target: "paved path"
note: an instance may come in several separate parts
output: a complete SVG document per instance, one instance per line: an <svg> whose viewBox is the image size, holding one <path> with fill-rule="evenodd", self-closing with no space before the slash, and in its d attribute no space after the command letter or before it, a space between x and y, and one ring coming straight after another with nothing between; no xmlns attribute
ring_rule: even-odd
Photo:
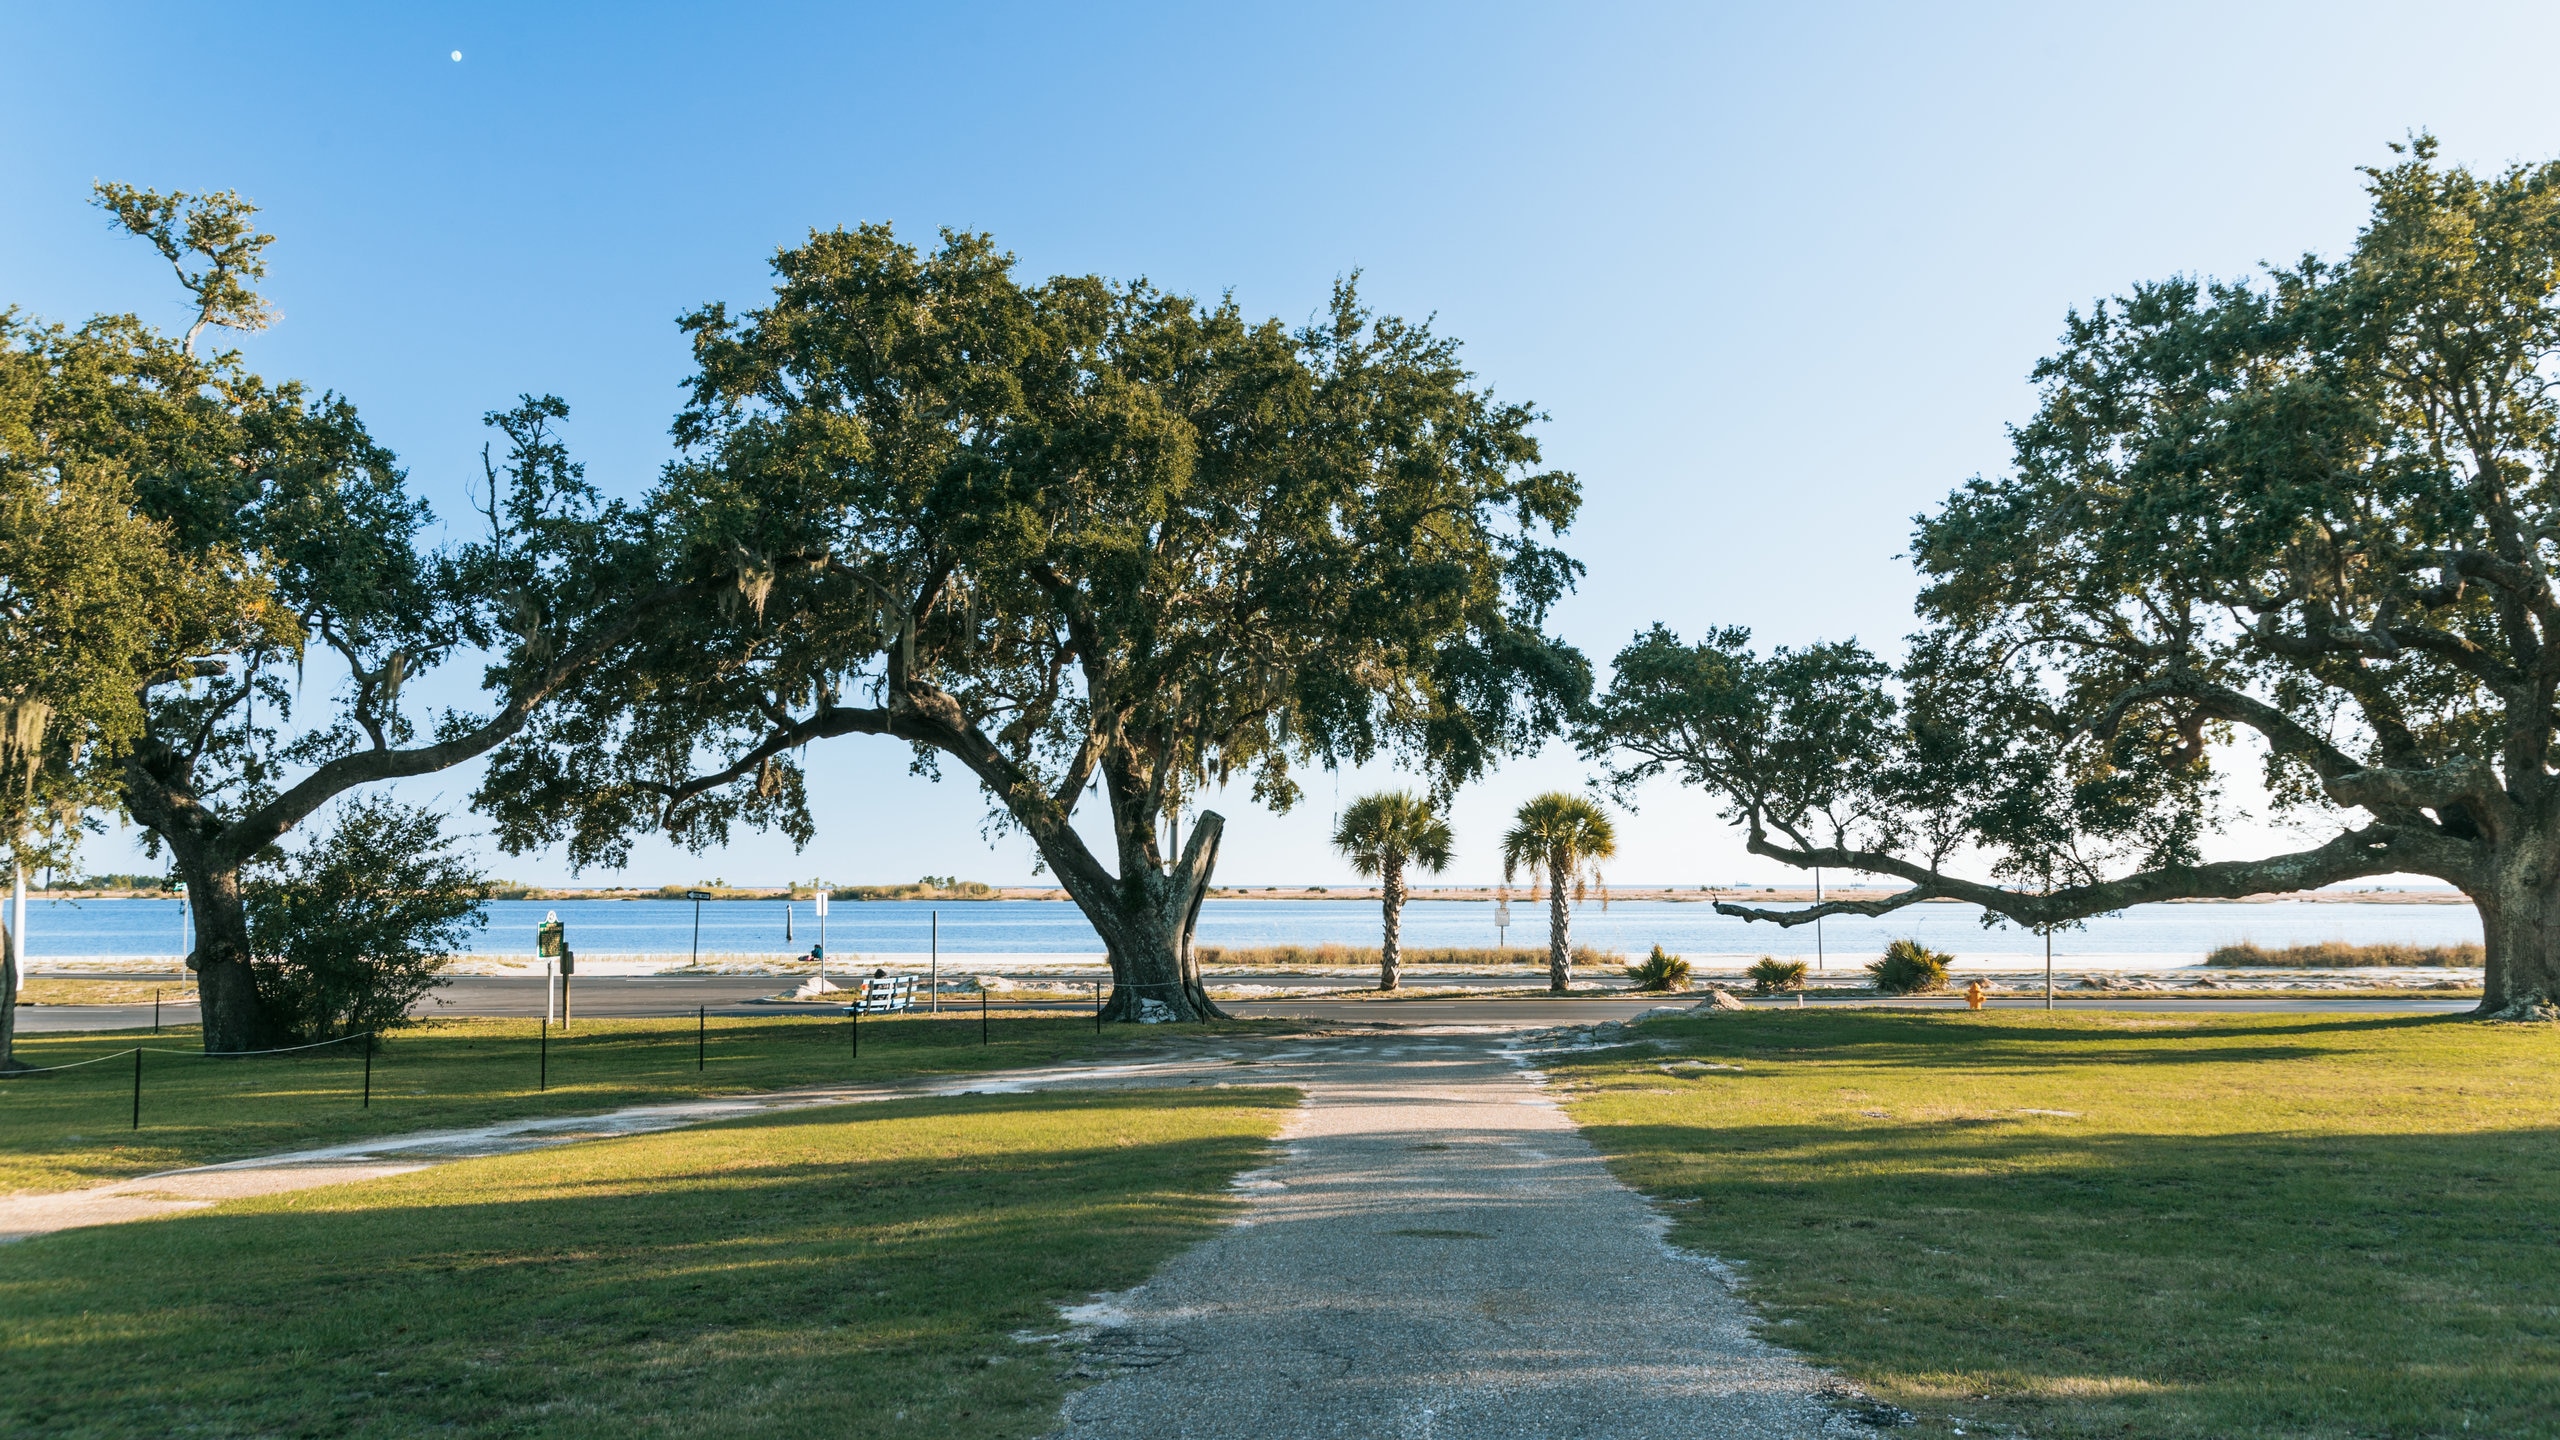
<svg viewBox="0 0 2560 1440"><path fill-rule="evenodd" d="M1181 1257L1150 1283L1069 1314L1091 1328L1085 1367L1113 1377L1072 1397L1059 1436L1066 1440L1270 1440L1285 1436L1438 1439L1865 1436L1874 1432L1834 1401L1830 1378L1756 1339L1719 1266L1669 1249L1647 1204L1615 1181L1537 1081L1493 1036L1453 1034L1330 1042L1238 1069L1305 1087L1310 1098L1287 1134L1283 1161L1240 1182L1252 1205L1243 1221Z"/></svg>

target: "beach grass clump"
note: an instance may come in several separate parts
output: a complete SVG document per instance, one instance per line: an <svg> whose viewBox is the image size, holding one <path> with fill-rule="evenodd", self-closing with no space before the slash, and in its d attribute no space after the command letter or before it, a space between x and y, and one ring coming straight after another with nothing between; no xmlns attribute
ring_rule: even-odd
<svg viewBox="0 0 2560 1440"><path fill-rule="evenodd" d="M1193 953L1199 964L1248 968L1272 968L1310 966L1376 967L1380 962L1380 947L1327 944L1308 946L1295 945L1236 947L1194 944ZM1487 967L1544 964L1548 956L1544 947L1403 949L1399 952L1402 965L1457 965ZM1612 958L1589 946L1576 946L1571 955L1576 968L1599 966Z"/></svg>
<svg viewBox="0 0 2560 1440"><path fill-rule="evenodd" d="M1647 959L1629 964L1625 967L1633 989L1648 992L1659 992L1688 989L1691 982L1691 966L1685 958L1670 954L1659 944L1653 946Z"/></svg>
<svg viewBox="0 0 2560 1440"><path fill-rule="evenodd" d="M1952 956L1929 949L1913 938L1893 940L1879 959L1866 966L1876 988L1884 994L1903 995L1934 992L1945 988Z"/></svg>
<svg viewBox="0 0 2560 1440"><path fill-rule="evenodd" d="M1764 955L1745 971L1756 992L1765 995L1804 989L1808 981L1809 967L1801 960L1783 961Z"/></svg>
<svg viewBox="0 0 2560 1440"><path fill-rule="evenodd" d="M2479 967L2485 963L2483 946L2472 943L2432 946L2399 943L2353 944L2341 941L2265 948L2246 941L2217 947L2208 954L2206 962L2210 966L2299 968L2444 967Z"/></svg>

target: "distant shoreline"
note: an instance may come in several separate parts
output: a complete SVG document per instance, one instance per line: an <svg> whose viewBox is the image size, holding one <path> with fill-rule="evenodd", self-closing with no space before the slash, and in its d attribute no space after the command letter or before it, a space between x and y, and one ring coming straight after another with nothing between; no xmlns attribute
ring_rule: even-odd
<svg viewBox="0 0 2560 1440"><path fill-rule="evenodd" d="M909 886L837 886L832 894L841 903L969 904L1027 900L1066 901L1070 897L1060 888L971 886L963 890L938 891ZM1812 887L1706 887L1630 886L1611 888L1606 897L1612 902L1810 904L1816 899ZM2260 894L2232 899L2190 899L2153 902L2167 904L2224 904L2311 903L2409 905L2468 905L2472 902L2457 890L2331 890ZM1220 900L1379 901L1381 892L1374 886L1213 887L1208 898ZM531 901L679 900L664 887L509 887L492 899ZM29 900L177 900L180 896L161 889L30 890ZM808 902L818 893L811 887L740 888L708 893L704 903L744 901L767 903ZM1484 903L1500 898L1500 886L1431 886L1408 888L1407 901ZM1898 892L1894 888L1869 886L1823 887L1823 900L1879 900ZM1514 886L1508 897L1519 905L1545 904L1544 891Z"/></svg>

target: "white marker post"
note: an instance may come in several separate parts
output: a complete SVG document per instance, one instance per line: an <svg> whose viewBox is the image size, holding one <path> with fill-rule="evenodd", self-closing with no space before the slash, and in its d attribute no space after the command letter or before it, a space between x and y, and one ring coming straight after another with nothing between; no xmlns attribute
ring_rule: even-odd
<svg viewBox="0 0 2560 1440"><path fill-rule="evenodd" d="M9 943L13 992L9 998L14 1004L17 992L22 992L26 982L25 934L26 916L26 890L24 869L13 862L13 891Z"/></svg>
<svg viewBox="0 0 2560 1440"><path fill-rule="evenodd" d="M932 1012L939 1013L938 963L938 910L931 913L931 929L929 943L929 988L933 997Z"/></svg>
<svg viewBox="0 0 2560 1440"><path fill-rule="evenodd" d="M825 955L826 921L829 903L829 893L823 886L817 890L814 900L815 915L819 923L820 935L817 947L819 960L817 973L822 983L825 978Z"/></svg>
<svg viewBox="0 0 2560 1440"><path fill-rule="evenodd" d="M1822 917L1817 916L1816 923L1817 951L1817 972L1826 971ZM1817 909L1822 905L1823 895L1820 869L1816 867L1814 871L1815 883L1815 905Z"/></svg>

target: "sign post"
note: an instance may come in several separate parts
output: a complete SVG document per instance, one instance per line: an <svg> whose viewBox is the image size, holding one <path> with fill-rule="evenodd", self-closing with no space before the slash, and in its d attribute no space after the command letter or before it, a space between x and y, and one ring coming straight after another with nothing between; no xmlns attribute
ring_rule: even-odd
<svg viewBox="0 0 2560 1440"><path fill-rule="evenodd" d="M929 967L929 988L933 997L931 1008L933 1014L939 1012L938 961L938 910L930 912Z"/></svg>
<svg viewBox="0 0 2560 1440"><path fill-rule="evenodd" d="M699 940L700 906L703 901L712 897L706 892L699 889L690 889L685 892L685 897L694 903L692 954L689 968L698 967L699 957Z"/></svg>
<svg viewBox="0 0 2560 1440"><path fill-rule="evenodd" d="M1497 895L1494 917L1497 926L1498 948L1507 949L1507 929L1510 919L1510 905L1506 887Z"/></svg>
<svg viewBox="0 0 2560 1440"><path fill-rule="evenodd" d="M821 885L814 898L815 915L818 921L820 933L817 946L818 974L821 981L825 979L826 962L825 957L826 923L829 905L829 892Z"/></svg>

